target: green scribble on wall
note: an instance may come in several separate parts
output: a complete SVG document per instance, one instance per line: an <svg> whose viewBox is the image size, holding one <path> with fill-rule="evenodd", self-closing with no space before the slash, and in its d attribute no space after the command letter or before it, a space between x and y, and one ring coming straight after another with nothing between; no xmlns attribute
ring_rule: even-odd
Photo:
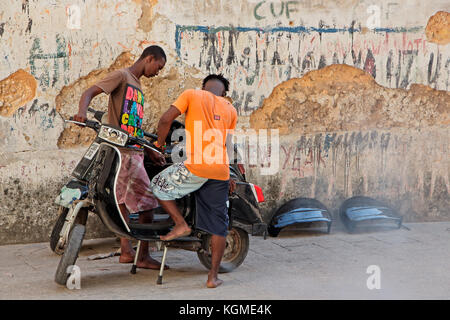
<svg viewBox="0 0 450 320"><path fill-rule="evenodd" d="M61 35L57 34L56 37L56 53L44 53L41 47L41 38L35 38L30 50L29 61L31 73L39 82L41 88L45 91L45 88L54 87L60 79L60 66L62 62L64 78L64 84L68 84L69 79L68 75L69 65L69 58L66 51L67 45L66 40ZM46 67L46 61L53 61L53 71L52 75L50 74L52 70Z"/></svg>

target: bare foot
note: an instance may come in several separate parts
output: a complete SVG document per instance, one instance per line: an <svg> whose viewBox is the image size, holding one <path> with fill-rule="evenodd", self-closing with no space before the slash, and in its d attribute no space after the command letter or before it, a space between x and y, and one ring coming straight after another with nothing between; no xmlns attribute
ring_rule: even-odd
<svg viewBox="0 0 450 320"><path fill-rule="evenodd" d="M119 263L130 263L134 262L135 255L135 251L134 250L130 252L125 252L121 253L119 259Z"/></svg>
<svg viewBox="0 0 450 320"><path fill-rule="evenodd" d="M182 225L184 226L175 226L171 232L164 236L160 236L160 239L164 241L170 241L177 238L190 235L191 231L191 227L190 229L187 225Z"/></svg>
<svg viewBox="0 0 450 320"><path fill-rule="evenodd" d="M162 264L149 256L146 257L146 258L142 260L138 260L137 265L135 265L139 268L149 269L156 270L160 270ZM169 269L169 266L165 264L164 269L165 270Z"/></svg>
<svg viewBox="0 0 450 320"><path fill-rule="evenodd" d="M216 277L212 277L208 276L208 281L207 279L206 286L209 288L215 288L219 286L224 282Z"/></svg>

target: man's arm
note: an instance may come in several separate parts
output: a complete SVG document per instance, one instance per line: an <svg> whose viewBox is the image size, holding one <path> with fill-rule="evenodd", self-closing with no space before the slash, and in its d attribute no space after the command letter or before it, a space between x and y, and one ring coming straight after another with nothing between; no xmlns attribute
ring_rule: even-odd
<svg viewBox="0 0 450 320"><path fill-rule="evenodd" d="M163 146L167 137L169 131L172 123L177 117L181 115L181 113L177 108L172 105L162 116L159 121L157 129L158 140L157 142L159 146Z"/></svg>
<svg viewBox="0 0 450 320"><path fill-rule="evenodd" d="M102 89L94 85L83 92L79 102L79 108L78 113L72 118L76 121L83 122L85 122L87 118L87 110L89 106L89 105L93 98L101 93L104 93Z"/></svg>
<svg viewBox="0 0 450 320"><path fill-rule="evenodd" d="M74 120L82 122L85 122L87 117L87 110L90 103L92 99L96 96L101 93L111 94L120 84L123 79L123 73L119 70L108 73L105 78L96 83L85 91L83 93L80 99L79 106L78 114L74 116Z"/></svg>

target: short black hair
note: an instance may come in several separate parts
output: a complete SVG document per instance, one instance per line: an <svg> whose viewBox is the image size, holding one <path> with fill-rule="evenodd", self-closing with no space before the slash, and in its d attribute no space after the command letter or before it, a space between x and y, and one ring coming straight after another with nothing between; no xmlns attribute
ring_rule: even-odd
<svg viewBox="0 0 450 320"><path fill-rule="evenodd" d="M159 58L163 58L167 61L166 55L164 51L161 47L156 45L153 45L146 48L145 48L140 57L139 60L141 60L151 55L152 56L157 60L161 59Z"/></svg>
<svg viewBox="0 0 450 320"><path fill-rule="evenodd" d="M206 83L210 80L218 80L222 82L225 88L225 92L227 92L229 89L229 81L225 78L224 78L222 74L211 74L204 78L203 81L202 86L204 87Z"/></svg>

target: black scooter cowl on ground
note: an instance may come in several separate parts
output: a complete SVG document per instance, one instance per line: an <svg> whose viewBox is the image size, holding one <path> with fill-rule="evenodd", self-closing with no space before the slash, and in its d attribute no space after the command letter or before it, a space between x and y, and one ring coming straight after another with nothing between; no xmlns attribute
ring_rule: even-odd
<svg viewBox="0 0 450 320"><path fill-rule="evenodd" d="M344 201L339 210L340 217L347 230L351 233L358 231L362 231L392 228L400 228L402 225L402 217L399 216L397 212L385 203L381 201L368 197L362 196L355 196Z"/></svg>
<svg viewBox="0 0 450 320"><path fill-rule="evenodd" d="M271 237L277 237L281 230L289 226L314 222L322 222L326 224L328 234L330 231L332 222L331 215L326 206L316 199L308 198L297 198L289 201L284 204L278 209L273 214L268 227L268 232Z"/></svg>

